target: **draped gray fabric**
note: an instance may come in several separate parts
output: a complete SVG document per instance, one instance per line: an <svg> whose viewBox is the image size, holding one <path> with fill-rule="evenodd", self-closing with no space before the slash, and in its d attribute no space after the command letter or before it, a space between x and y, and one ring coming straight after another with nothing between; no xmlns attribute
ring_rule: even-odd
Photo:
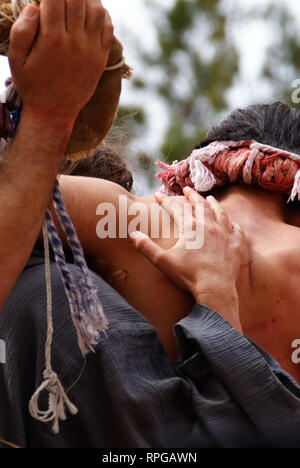
<svg viewBox="0 0 300 468"><path fill-rule="evenodd" d="M44 259L40 252L35 251L0 314L0 338L6 342L7 362L0 365L0 437L23 447L30 447L161 448L244 447L300 446L300 389L296 382L266 353L234 329L214 311L200 305L195 306L190 315L176 325L175 330L182 354L180 361L175 366L165 354L154 328L141 314L132 308L106 283L97 275L93 274L110 327L107 334L102 336L95 353L88 356L85 369L78 383L72 387L69 397L79 410L78 416L68 416L67 421L61 423L59 435L52 434L51 425L37 422L29 415L28 404L32 395L41 382L44 365L44 348L46 337L46 305ZM66 297L56 265L52 262L54 329L54 340L52 350L52 363L66 390L74 383L82 370L83 359L79 351ZM41 403L45 405L46 395L42 395Z"/></svg>

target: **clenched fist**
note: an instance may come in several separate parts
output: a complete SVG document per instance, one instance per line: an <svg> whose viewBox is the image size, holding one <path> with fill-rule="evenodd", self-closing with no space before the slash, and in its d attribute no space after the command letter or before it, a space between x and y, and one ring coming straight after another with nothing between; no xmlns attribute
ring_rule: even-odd
<svg viewBox="0 0 300 468"><path fill-rule="evenodd" d="M94 93L97 85L106 65L113 37L113 28L109 15L99 0L42 0L40 7L30 5L26 7L12 27L8 55L15 87L22 99L24 112L31 113L44 121L63 118L74 121L80 111L90 99Z"/></svg>

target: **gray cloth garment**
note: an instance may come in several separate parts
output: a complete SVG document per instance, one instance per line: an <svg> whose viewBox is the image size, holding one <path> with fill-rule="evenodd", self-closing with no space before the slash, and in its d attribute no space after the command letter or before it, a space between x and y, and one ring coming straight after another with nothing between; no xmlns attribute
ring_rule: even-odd
<svg viewBox="0 0 300 468"><path fill-rule="evenodd" d="M29 415L28 403L35 390L41 383L44 366L44 349L46 337L46 304L44 262L43 256L36 252L31 258L0 314L0 338L7 343L7 363L0 365L0 437L23 447L46 448L64 447L133 448L269 447L300 446L300 388L288 374L266 353L240 334L213 310L197 305L188 316L174 327L182 354L180 361L175 366L164 352L155 330L141 314L132 308L107 284L98 275L93 275L110 325L107 336L102 336L95 353L88 356L83 375L69 393L70 400L80 409L78 415L72 416L60 424L60 434L53 435L51 425L38 422ZM54 337L52 352L52 363L66 390L74 383L82 370L83 359L79 351L66 297L56 264L52 262ZM46 404L46 395L42 395L41 403Z"/></svg>

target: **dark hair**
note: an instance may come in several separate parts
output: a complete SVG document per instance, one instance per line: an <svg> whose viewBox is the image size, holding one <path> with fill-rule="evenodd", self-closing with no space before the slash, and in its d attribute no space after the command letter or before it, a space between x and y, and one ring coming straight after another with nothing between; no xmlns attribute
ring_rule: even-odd
<svg viewBox="0 0 300 468"><path fill-rule="evenodd" d="M290 107L285 103L277 102L269 105L252 105L244 109L238 109L234 111L219 125L215 127L209 132L205 141L200 144L197 148L204 147L214 141L236 141L249 140L253 139L261 143L298 154L300 155L300 115L299 111Z"/></svg>
<svg viewBox="0 0 300 468"><path fill-rule="evenodd" d="M107 147L101 147L96 149L94 155L88 158L79 161L74 164L70 162L68 167L64 167L64 173L68 173L69 175L91 177L109 180L110 181L116 183L124 188L128 191L131 192L133 184L133 178L131 173L127 168L125 163L118 153L112 149Z"/></svg>

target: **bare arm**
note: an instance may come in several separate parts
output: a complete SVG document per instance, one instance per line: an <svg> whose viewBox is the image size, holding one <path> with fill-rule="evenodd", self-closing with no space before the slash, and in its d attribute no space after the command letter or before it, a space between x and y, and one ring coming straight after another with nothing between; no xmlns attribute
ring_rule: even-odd
<svg viewBox="0 0 300 468"><path fill-rule="evenodd" d="M40 11L31 5L26 9L12 28L9 55L15 87L23 99L23 113L17 134L6 158L0 165L0 195L1 199L0 214L0 308L2 306L26 262L40 231L44 215L50 200L52 189L72 131L75 120L79 112L93 94L106 63L113 35L112 25L99 1L85 0L78 3L74 0L68 2L52 0L43 0Z"/></svg>
<svg viewBox="0 0 300 468"><path fill-rule="evenodd" d="M24 115L21 122L17 135L6 159L0 162L0 192L1 196L0 215L0 231L1 235L0 252L0 276L1 280L0 295L0 308L2 306L28 259L41 227L46 210L49 203L54 183L70 134L70 125L64 125L64 132L59 132L50 126L44 126Z"/></svg>
<svg viewBox="0 0 300 468"><path fill-rule="evenodd" d="M117 217L116 222L118 226L120 217L119 196L125 197L128 207L138 201L148 209L150 223L154 226L150 213L150 204L156 202L154 196L142 198L133 196L117 185L103 180L75 177L61 176L60 183L63 195L69 213L75 225L90 265L100 274L104 271L106 277L110 278L113 286L129 303L143 314L155 327L167 353L176 359L176 342L172 327L192 310L195 300L216 310L240 331L238 300L235 285L235 277L239 268L240 255L239 251L241 242L239 233L233 236L233 243L229 242L229 222L223 211L219 208L221 222L214 224L212 219L207 224L208 228L217 231L216 235L207 234L205 249L187 252L180 248L172 236L168 239L156 239L151 243L152 249L148 249L145 240L136 240L137 251L128 237L124 239L114 238L98 239L96 229L100 217L95 214L100 203L107 203L115 207ZM165 256L168 268L163 268L155 252L168 252L171 247L179 254L173 265ZM177 281L179 275L183 276L181 282ZM127 226L131 218L127 217ZM211 211L207 206L207 214Z"/></svg>
<svg viewBox="0 0 300 468"><path fill-rule="evenodd" d="M177 345L172 326L191 312L195 302L192 296L188 293L179 289L170 279L134 248L129 238L124 239L116 238L98 239L96 232L97 224L101 217L96 215L96 209L100 203L109 203L116 208L117 225L120 217L119 204L119 195L125 197L130 208L134 202L142 203L149 211L150 203L154 201L154 197L135 197L118 185L104 180L81 177L60 176L60 186L67 209L75 225L90 266L101 275L136 309L145 316L155 328L168 354L176 360ZM156 239L157 244L166 248L173 244L175 240L171 239ZM132 219L128 216L128 223ZM63 239L63 232L59 233Z"/></svg>

